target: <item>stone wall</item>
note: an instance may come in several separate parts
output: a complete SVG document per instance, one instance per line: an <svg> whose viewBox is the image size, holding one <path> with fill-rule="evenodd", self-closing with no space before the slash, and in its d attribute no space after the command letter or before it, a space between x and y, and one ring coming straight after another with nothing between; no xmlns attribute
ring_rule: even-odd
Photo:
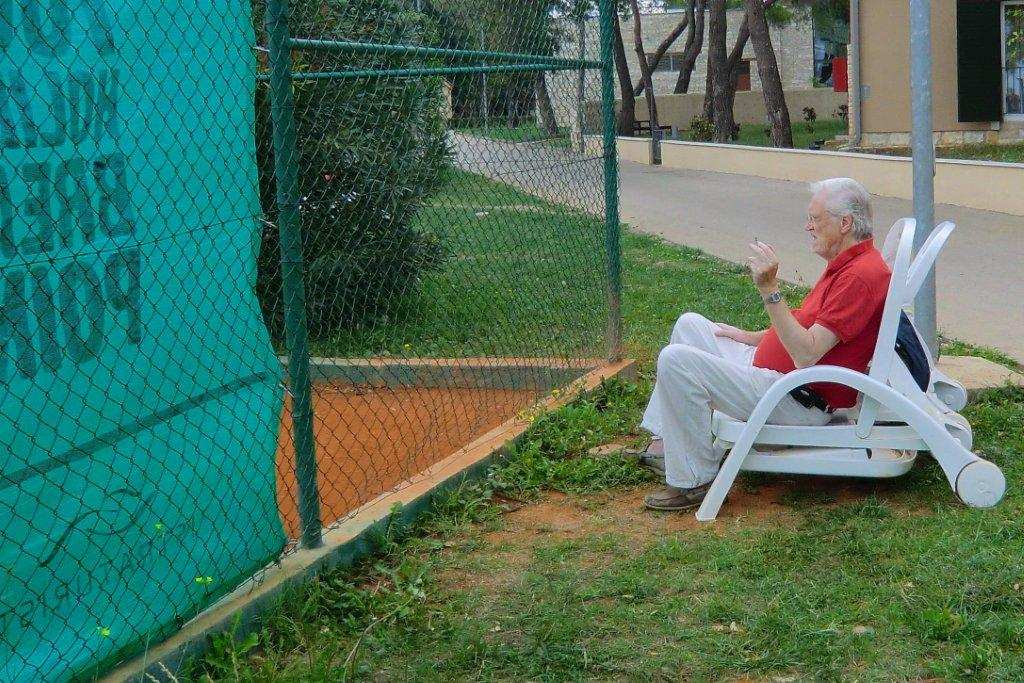
<svg viewBox="0 0 1024 683"><path fill-rule="evenodd" d="M784 88L788 90L803 90L812 88L813 71L812 27L809 19L792 22L783 28L772 27L770 31ZM547 74L548 84L554 103L559 125L578 131L576 102L578 98L579 82L578 72L562 71ZM599 59L598 20L594 18L585 22L581 49L579 26L566 26L560 57ZM642 15L641 22L644 49L649 54L653 53L661 41L686 15L682 12L672 12ZM641 76L633 44L633 21L621 21L621 30L631 75L635 84ZM707 40L698 58L690 82L690 93L704 93L707 63ZM654 72L654 90L659 96L672 93L678 76L678 71L662 72ZM585 79L584 101L600 102L600 73L592 70L587 72ZM734 10L727 13L727 50L731 50L743 19L744 11ZM761 86L752 46L748 42L743 57L751 60L751 89L760 92ZM682 52L686 37L685 31L667 52ZM742 94L737 93L737 104Z"/></svg>
<svg viewBox="0 0 1024 683"><path fill-rule="evenodd" d="M784 91L793 125L799 124L803 119L803 107L813 107L819 119L834 119L839 106L847 104L847 93L838 93L829 88L806 88L808 89ZM682 95L657 95L657 102L660 124L673 126L680 130L688 129L691 119L702 112L704 93L691 93ZM766 124L766 113L762 91L737 92L734 104L734 115L737 124ZM588 101L586 111L586 128L591 131L598 130L601 103ZM648 120L646 100L638 99L636 106L636 114L639 119ZM615 102L617 112L621 102Z"/></svg>

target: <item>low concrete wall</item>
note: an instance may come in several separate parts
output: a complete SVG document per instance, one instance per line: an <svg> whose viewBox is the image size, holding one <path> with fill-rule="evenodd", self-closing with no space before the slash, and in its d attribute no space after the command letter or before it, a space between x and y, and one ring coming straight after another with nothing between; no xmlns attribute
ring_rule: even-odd
<svg viewBox="0 0 1024 683"><path fill-rule="evenodd" d="M832 119L839 106L847 103L847 94L824 88L785 91L786 103L794 123L803 121L803 107L813 107L819 119ZM704 93L693 93L678 95L661 95L656 98L660 125L673 125L680 129L688 129L692 118L702 113ZM765 124L766 114L763 91L743 91L736 93L734 105L734 117L737 124ZM646 99L637 97L636 112L637 117L644 120L649 119Z"/></svg>
<svg viewBox="0 0 1024 683"><path fill-rule="evenodd" d="M834 114L840 106L847 103L847 95L825 88L798 89L785 91L786 101L794 124L803 120L803 107L813 107L819 119L829 119L836 118ZM692 118L702 112L704 93L699 93L657 95L657 104L660 124L674 126L681 130L688 129ZM763 124L767 120L762 91L737 91L734 106L734 116L737 124ZM599 131L600 115L600 103L588 102L587 107L587 131ZM642 120L649 119L645 97L641 96L637 100L635 109L637 117ZM616 112L620 109L621 101L615 101Z"/></svg>
<svg viewBox="0 0 1024 683"><path fill-rule="evenodd" d="M830 177L845 176L857 179L876 195L912 199L912 160L906 157L774 148L671 141L664 141L662 145L662 165L667 168L681 168L747 175L784 180L809 182ZM1024 215L1024 165L989 162L950 160L937 160L936 165L935 188L935 202L1019 215ZM619 138L620 158L643 162L632 138Z"/></svg>
<svg viewBox="0 0 1024 683"><path fill-rule="evenodd" d="M646 164L653 164L651 142L650 138L639 138L617 137L616 150L620 161L631 161Z"/></svg>

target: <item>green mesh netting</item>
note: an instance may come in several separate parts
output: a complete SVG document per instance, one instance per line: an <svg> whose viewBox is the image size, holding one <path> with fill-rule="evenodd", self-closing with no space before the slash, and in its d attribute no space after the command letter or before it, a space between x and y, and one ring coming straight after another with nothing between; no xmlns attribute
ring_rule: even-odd
<svg viewBox="0 0 1024 683"><path fill-rule="evenodd" d="M0 546L0 680L91 678L157 643L303 541L307 546L362 505L396 488L597 365L617 349L617 219L604 203L615 179L606 177L600 122L586 119L587 103L603 102L595 7L550 2L505 3L489 0L301 0L290 4L227 0L189 5L153 0L0 0L0 136L0 254L3 282L0 316L0 438L6 450L0 504L5 521Z"/></svg>

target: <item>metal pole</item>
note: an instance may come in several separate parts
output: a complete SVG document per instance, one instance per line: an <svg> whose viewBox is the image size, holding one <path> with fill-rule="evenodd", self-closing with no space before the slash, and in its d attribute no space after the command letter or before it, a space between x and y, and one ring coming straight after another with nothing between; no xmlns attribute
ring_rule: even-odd
<svg viewBox="0 0 1024 683"><path fill-rule="evenodd" d="M584 103L585 95L585 91L586 69L582 65L578 72L577 95L577 126L579 138L579 146L581 154L585 152L585 133L584 129L585 107ZM581 62L586 59L586 17L581 14L578 23L579 51L579 58Z"/></svg>
<svg viewBox="0 0 1024 683"><path fill-rule="evenodd" d="M489 127L489 106L487 90L487 75L486 71L481 71L482 86L481 93L481 113L485 130ZM484 52L484 44L485 36L483 27L481 27L479 41L480 51Z"/></svg>
<svg viewBox="0 0 1024 683"><path fill-rule="evenodd" d="M292 397L292 421L302 545L308 548L319 547L322 543L317 474L312 425L311 395L302 252L298 209L299 195L297 168L299 158L296 149L288 25L288 0L269 0L265 19L269 38L270 90L279 235L280 239L286 337L289 353L288 372Z"/></svg>
<svg viewBox="0 0 1024 683"><path fill-rule="evenodd" d="M609 278L608 289L608 359L613 362L622 359L621 278L621 255L619 225L618 182L614 104L614 71L612 51L613 31L613 14L616 10L615 0L599 0L600 24L600 53L602 64L602 107L606 252Z"/></svg>
<svg viewBox="0 0 1024 683"><path fill-rule="evenodd" d="M860 0L850 0L850 37L848 49L848 68L850 76L848 85L850 108L848 112L850 138L849 143L850 147L855 149L860 146L862 138L862 129L861 118L862 98L860 42Z"/></svg>
<svg viewBox="0 0 1024 683"><path fill-rule="evenodd" d="M927 238L934 226L934 187L935 153L933 141L932 95L931 0L910 0L910 71L911 89L914 216L916 220L915 253ZM933 357L938 355L936 324L936 298L934 269L928 275L914 302L914 321Z"/></svg>

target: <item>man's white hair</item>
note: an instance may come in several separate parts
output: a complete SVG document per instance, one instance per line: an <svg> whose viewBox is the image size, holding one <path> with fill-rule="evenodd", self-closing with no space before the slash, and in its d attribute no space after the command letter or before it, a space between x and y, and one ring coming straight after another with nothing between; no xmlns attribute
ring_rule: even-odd
<svg viewBox="0 0 1024 683"><path fill-rule="evenodd" d="M810 184L811 192L816 195L824 191L823 201L829 214L838 218L849 216L853 219L853 235L858 240L864 240L873 237L873 219L869 193L858 181L843 177L824 180Z"/></svg>

